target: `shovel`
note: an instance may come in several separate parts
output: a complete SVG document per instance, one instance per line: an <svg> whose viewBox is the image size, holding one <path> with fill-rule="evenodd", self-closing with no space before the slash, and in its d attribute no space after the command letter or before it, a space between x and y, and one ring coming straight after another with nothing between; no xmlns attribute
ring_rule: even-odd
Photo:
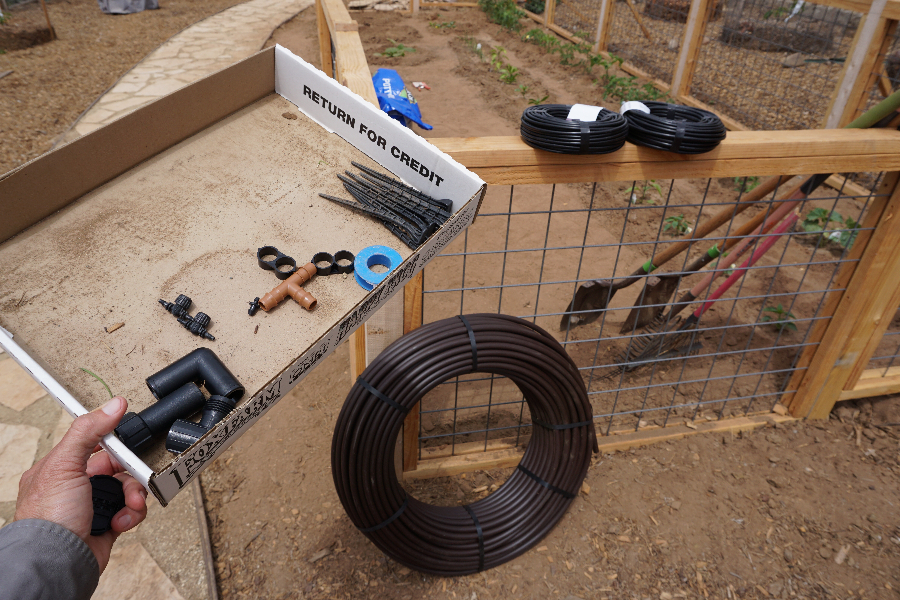
<svg viewBox="0 0 900 600"><path fill-rule="evenodd" d="M573 326L591 323L597 319L603 310L607 309L609 303L617 291L633 284L646 276L691 246L696 239L702 238L763 199L780 185L789 180L792 176L778 176L766 180L744 196L737 204L725 207L695 229L690 236L671 244L651 260L647 262L630 275L614 283L612 279L602 279L586 282L579 287L561 319L560 329L565 329L569 324Z"/></svg>
<svg viewBox="0 0 900 600"><path fill-rule="evenodd" d="M736 245L735 258L741 255L749 244L759 235L769 231L821 183L812 181L822 177L821 182L828 176L816 176L794 189L783 201L772 204L771 210L762 212L749 220L735 231L733 235L716 244L682 271L657 276L647 283L639 298L637 305L630 311L619 333L626 333L643 327L650 323L662 312L669 300L678 288L682 278L701 269Z"/></svg>

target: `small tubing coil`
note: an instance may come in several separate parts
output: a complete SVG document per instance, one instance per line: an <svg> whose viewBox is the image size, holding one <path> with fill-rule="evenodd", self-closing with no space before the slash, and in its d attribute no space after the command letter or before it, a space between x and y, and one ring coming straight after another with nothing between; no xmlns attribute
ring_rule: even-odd
<svg viewBox="0 0 900 600"><path fill-rule="evenodd" d="M629 126L627 140L637 145L683 154L699 154L711 151L726 137L726 129L719 117L708 111L686 106L676 105L660 102L649 101L641 103L649 109L649 113L636 109L624 110L624 116Z"/></svg>
<svg viewBox="0 0 900 600"><path fill-rule="evenodd" d="M597 444L591 408L580 373L558 342L539 327L509 315L473 314L436 321L402 337L377 356L354 384L337 419L332 447L332 472L339 498L353 524L387 555L412 569L441 576L465 575L493 568L525 552L548 534L579 492ZM476 372L502 375L515 382L532 412L533 434L517 469L497 491L467 506L443 507L429 505L409 496L397 480L394 464L395 444L406 414L427 392L448 379Z"/></svg>
<svg viewBox="0 0 900 600"><path fill-rule="evenodd" d="M595 121L567 120L571 105L549 104L529 107L522 113L520 131L523 141L531 147L558 153L575 154L603 154L618 151L624 144L628 134L628 125L626 120L616 112L605 110L600 111Z"/></svg>

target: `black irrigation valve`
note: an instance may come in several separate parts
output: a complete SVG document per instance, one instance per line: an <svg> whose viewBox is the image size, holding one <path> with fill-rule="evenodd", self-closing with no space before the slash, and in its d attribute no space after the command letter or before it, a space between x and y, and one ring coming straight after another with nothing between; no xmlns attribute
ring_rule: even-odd
<svg viewBox="0 0 900 600"><path fill-rule="evenodd" d="M193 334L202 337L211 341L215 341L215 337L207 331L212 319L205 313L199 312L192 318L188 313L192 303L191 298L181 293L172 304L159 298L159 303L169 312L176 317L180 324Z"/></svg>
<svg viewBox="0 0 900 600"><path fill-rule="evenodd" d="M224 396L214 395L209 398L203 409L200 421L196 423L180 419L175 421L169 431L166 442L167 450L177 454L186 450L195 443L216 424L227 416L236 407L236 400Z"/></svg>
<svg viewBox="0 0 900 600"><path fill-rule="evenodd" d="M95 475L90 478L92 493L93 516L90 535L95 536L101 535L112 529L112 519L120 510L126 506L123 485L119 479L108 475Z"/></svg>
<svg viewBox="0 0 900 600"><path fill-rule="evenodd" d="M120 424L116 427L115 432L122 442L133 452L137 452L149 444L154 437L165 434L173 422L179 419L188 417L197 412L204 406L206 399L199 387L193 382L187 382L167 395L163 396L155 403L138 413L127 413Z"/></svg>
<svg viewBox="0 0 900 600"><path fill-rule="evenodd" d="M203 385L213 398L224 397L228 400L217 400L218 404L224 402L230 406L225 412L229 412L243 395L246 390L212 350L200 347L146 379L147 386L158 401L139 413L127 413L114 432L128 448L135 452L141 450L155 437L166 434L177 420L186 419L205 408L209 404L199 386ZM221 405L214 404L210 409Z"/></svg>

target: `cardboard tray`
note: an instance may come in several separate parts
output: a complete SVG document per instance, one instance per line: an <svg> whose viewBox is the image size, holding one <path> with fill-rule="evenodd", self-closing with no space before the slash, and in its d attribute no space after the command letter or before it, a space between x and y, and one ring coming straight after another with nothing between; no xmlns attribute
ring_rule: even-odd
<svg viewBox="0 0 900 600"><path fill-rule="evenodd" d="M81 369L96 373L137 412L155 401L143 380L199 346L210 347L246 387L246 394L233 412L187 451L177 456L166 452L161 441L138 457L111 434L103 443L164 505L302 379L473 221L485 191L484 181L367 102L283 48L275 46L167 96L1 177L0 185L0 327L0 345L75 417L108 400L104 387ZM376 221L318 197L320 192L350 199L335 175L351 168L351 160L391 173L431 196L453 200L454 216L414 253ZM319 302L310 313L289 299L270 312L247 316L248 302L280 283L256 264L256 248L272 244L304 265L317 251L360 250L373 244L396 248L405 260L369 293L350 274L315 278L304 286ZM193 299L191 314L202 311L211 316L214 342L190 335L157 302L184 293ZM103 328L119 322L126 325L110 334Z"/></svg>

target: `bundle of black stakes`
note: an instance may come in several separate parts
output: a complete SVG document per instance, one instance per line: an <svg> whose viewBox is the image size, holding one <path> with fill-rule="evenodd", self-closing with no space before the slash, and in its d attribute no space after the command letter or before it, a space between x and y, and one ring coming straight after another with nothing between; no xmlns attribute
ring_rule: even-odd
<svg viewBox="0 0 900 600"><path fill-rule="evenodd" d="M358 175L346 170L344 175L338 174L338 178L342 181L346 190L355 198L356 202L324 194L319 196L378 219L381 223L411 249L415 250L447 221L452 213L452 201L435 199L403 183L356 162L351 162L353 166L361 171Z"/></svg>

